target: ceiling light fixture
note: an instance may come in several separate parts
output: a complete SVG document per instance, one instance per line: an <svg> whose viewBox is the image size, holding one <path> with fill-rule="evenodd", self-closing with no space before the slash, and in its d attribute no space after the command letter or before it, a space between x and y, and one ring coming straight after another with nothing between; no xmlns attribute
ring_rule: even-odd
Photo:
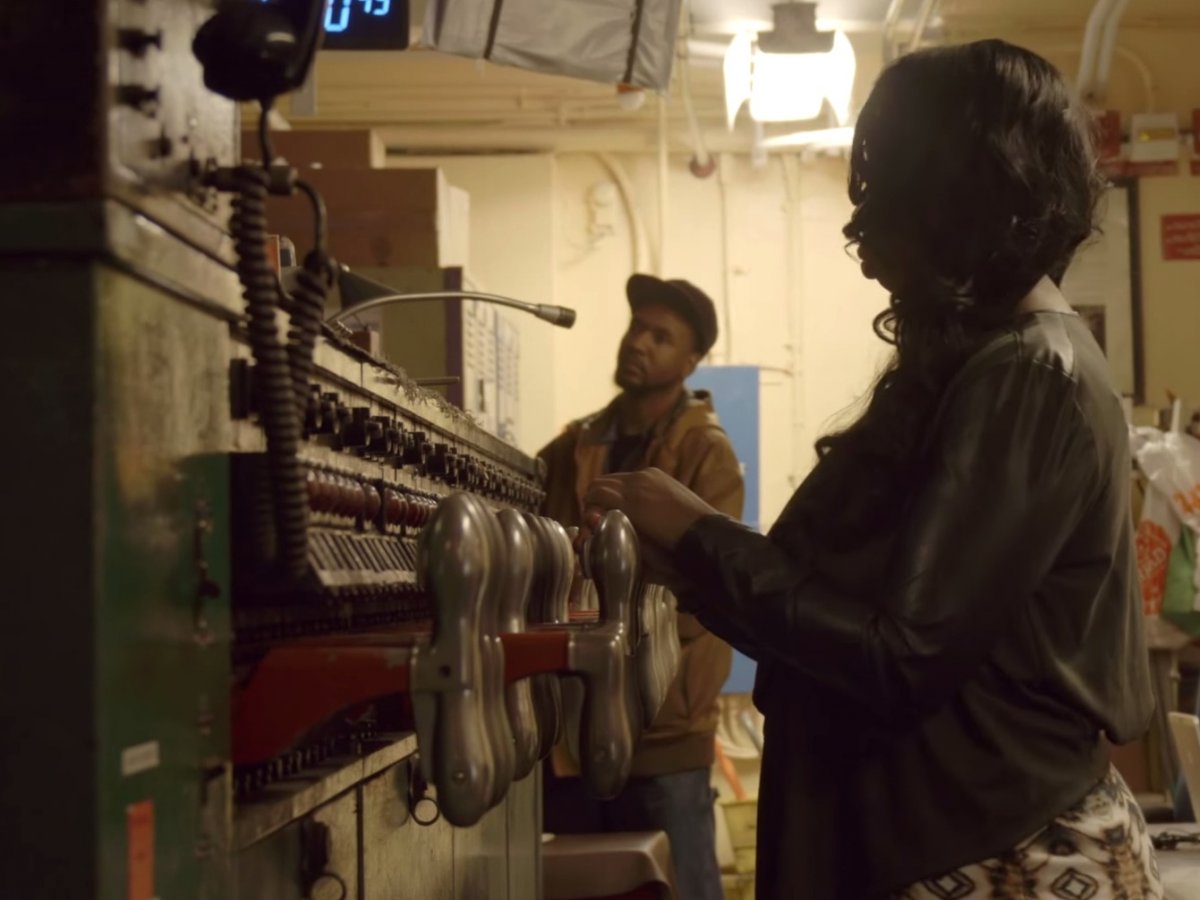
<svg viewBox="0 0 1200 900"><path fill-rule="evenodd" d="M774 27L768 32L742 31L734 37L725 54L724 71L727 123L731 129L741 108L749 100L749 114L756 122L788 122L812 120L820 116L827 101L838 125L846 125L850 118L850 103L856 69L856 60L852 46L843 32L819 31L816 26L816 2L789 2L773 5Z"/></svg>

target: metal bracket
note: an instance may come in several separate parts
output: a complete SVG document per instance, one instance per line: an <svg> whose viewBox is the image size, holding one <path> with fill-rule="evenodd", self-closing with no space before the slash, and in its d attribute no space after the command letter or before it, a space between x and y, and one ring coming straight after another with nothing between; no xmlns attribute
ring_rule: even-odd
<svg viewBox="0 0 1200 900"><path fill-rule="evenodd" d="M422 773L421 758L419 753L414 755L416 759L409 759L405 764L408 773L407 786L407 806L411 819L420 826L427 827L434 825L441 817L441 811L436 799L428 794L429 783ZM423 818L418 815L418 811L423 803L431 805L433 809L432 817Z"/></svg>

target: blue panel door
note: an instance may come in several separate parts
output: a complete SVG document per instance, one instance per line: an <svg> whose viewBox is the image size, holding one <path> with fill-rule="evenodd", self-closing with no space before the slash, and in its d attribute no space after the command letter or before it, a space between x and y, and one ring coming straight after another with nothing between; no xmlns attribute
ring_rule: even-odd
<svg viewBox="0 0 1200 900"><path fill-rule="evenodd" d="M745 484L744 523L760 531L760 369L752 366L701 366L688 381L690 389L708 391L712 396L714 407L741 464ZM723 689L723 693L747 693L752 690L755 670L755 662L734 650L732 671Z"/></svg>

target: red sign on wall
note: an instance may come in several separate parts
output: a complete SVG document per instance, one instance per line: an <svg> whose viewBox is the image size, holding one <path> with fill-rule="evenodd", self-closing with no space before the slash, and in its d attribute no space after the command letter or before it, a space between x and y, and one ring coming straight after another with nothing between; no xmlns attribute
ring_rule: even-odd
<svg viewBox="0 0 1200 900"><path fill-rule="evenodd" d="M152 900L156 894L154 885L155 839L154 806L153 801L145 800L126 807L127 830L127 900Z"/></svg>
<svg viewBox="0 0 1200 900"><path fill-rule="evenodd" d="M1178 214L1162 216L1162 234L1163 256L1164 260L1200 260L1200 214Z"/></svg>

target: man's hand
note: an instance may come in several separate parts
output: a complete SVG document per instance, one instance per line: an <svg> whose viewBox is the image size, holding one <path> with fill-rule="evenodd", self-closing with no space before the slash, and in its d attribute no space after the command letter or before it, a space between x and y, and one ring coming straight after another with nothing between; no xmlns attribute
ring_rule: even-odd
<svg viewBox="0 0 1200 900"><path fill-rule="evenodd" d="M658 469L651 468L631 473L609 475L595 480L584 495L585 527L593 528L605 511L616 509L622 511L629 519L644 546L647 557L662 556L657 551L672 552L686 532L700 519L718 512L677 481Z"/></svg>

